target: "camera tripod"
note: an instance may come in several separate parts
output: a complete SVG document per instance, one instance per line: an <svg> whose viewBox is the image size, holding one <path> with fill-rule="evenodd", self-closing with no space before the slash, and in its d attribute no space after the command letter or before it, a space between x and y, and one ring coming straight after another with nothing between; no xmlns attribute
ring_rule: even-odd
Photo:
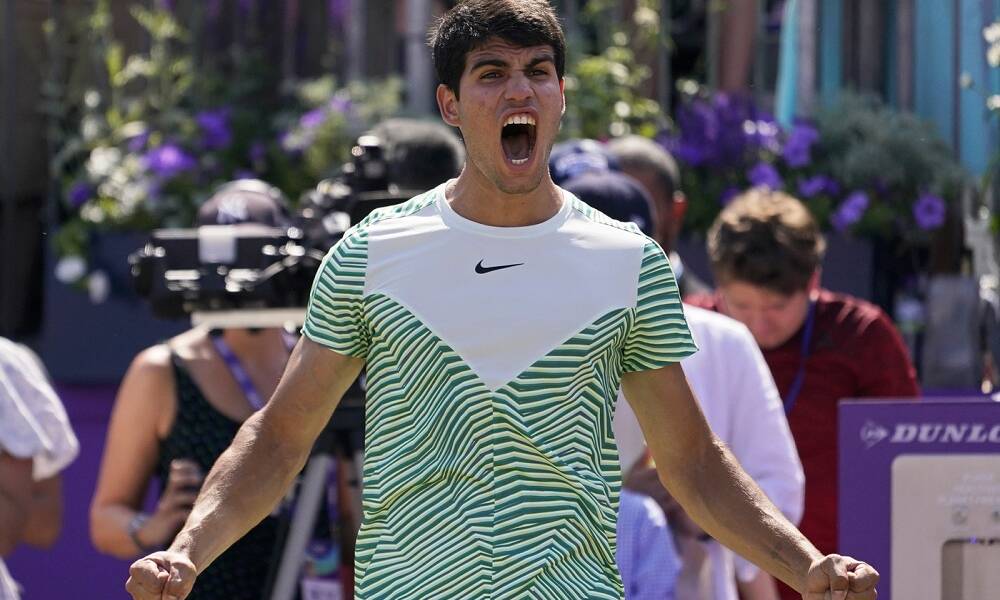
<svg viewBox="0 0 1000 600"><path fill-rule="evenodd" d="M352 458L352 464L355 472L347 474L352 480L361 481L361 466L363 459L363 437L364 409L363 400L345 396L332 418L315 443L309 460L302 474L292 509L284 511L281 520L275 556L262 597L271 600L294 600L298 597L300 577L305 564L307 548L313 534L327 490L328 473L337 460L338 454Z"/></svg>

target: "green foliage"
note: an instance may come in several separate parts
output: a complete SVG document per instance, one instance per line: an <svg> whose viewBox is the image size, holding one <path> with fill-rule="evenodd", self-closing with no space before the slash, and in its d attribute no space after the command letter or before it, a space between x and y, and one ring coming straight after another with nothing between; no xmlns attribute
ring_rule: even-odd
<svg viewBox="0 0 1000 600"><path fill-rule="evenodd" d="M911 237L923 238L913 221L914 200L924 193L935 194L950 203L957 203L964 186L968 183L967 174L955 159L951 149L930 125L911 113L902 112L887 106L874 97L845 94L834 105L818 113L817 124L820 135L814 152L815 168L831 176L846 189L869 191L873 202L853 229L858 233L875 236L889 236L899 233Z"/></svg>
<svg viewBox="0 0 1000 600"><path fill-rule="evenodd" d="M636 62L634 53L628 46L628 36L619 32L614 35L614 43L598 55L583 56L570 66L565 78L566 82L567 109L562 134L564 138L582 138L603 139L634 133L651 137L667 123L658 103L641 95L639 87L650 75L649 68Z"/></svg>
<svg viewBox="0 0 1000 600"><path fill-rule="evenodd" d="M355 138L378 121L399 111L402 85L396 80L339 87L330 76L313 81L282 81L273 63L257 47L235 44L212 60L196 61L195 42L169 10L132 6L130 14L149 40L144 50L130 53L114 34L109 0L99 0L85 17L45 25L53 56L66 58L45 82L45 106L52 124L50 135L56 147L49 169L63 191L61 223L53 243L58 256L86 262L94 233L106 230L148 230L158 227L190 227L199 206L219 184L238 178L257 177L279 186L293 202L322 178L330 176L347 160Z"/></svg>

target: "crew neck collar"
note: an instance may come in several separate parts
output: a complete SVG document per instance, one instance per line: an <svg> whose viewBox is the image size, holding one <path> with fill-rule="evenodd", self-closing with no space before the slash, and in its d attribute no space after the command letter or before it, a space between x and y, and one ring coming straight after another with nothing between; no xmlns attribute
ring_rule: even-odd
<svg viewBox="0 0 1000 600"><path fill-rule="evenodd" d="M506 238L522 238L533 237L553 232L566 222L572 209L570 199L567 193L559 189L562 200L561 208L550 218L540 223L526 226L502 227L483 224L469 219L458 214L451 206L446 197L447 182L442 184L435 189L436 202L444 222L450 227L479 235Z"/></svg>

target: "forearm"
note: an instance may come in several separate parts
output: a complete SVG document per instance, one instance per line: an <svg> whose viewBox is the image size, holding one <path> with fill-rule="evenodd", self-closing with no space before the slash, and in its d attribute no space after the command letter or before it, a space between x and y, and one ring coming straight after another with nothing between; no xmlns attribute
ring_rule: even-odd
<svg viewBox="0 0 1000 600"><path fill-rule="evenodd" d="M31 502L31 491L33 483L31 478L32 460L14 457L0 450L0 556L5 556L11 553L17 544L21 541Z"/></svg>
<svg viewBox="0 0 1000 600"><path fill-rule="evenodd" d="M311 446L290 444L268 425L265 410L257 413L248 419L240 429L232 444L218 459L209 474L187 521L169 549L187 554L200 572L271 512L303 466L309 454Z"/></svg>
<svg viewBox="0 0 1000 600"><path fill-rule="evenodd" d="M0 487L0 556L6 556L10 554L21 539L27 512L20 501Z"/></svg>
<svg viewBox="0 0 1000 600"><path fill-rule="evenodd" d="M781 513L767 498L753 480L748 477L725 445L713 437L713 443L705 443L703 451L690 456L691 461L681 476L662 477L664 484L684 507L693 520L714 538L760 566L795 589L801 590L811 562L822 555Z"/></svg>
<svg viewBox="0 0 1000 600"><path fill-rule="evenodd" d="M132 507L121 505L110 505L93 509L90 516L91 522L90 526L92 543L99 552L123 559L129 559L142 554L144 549L139 547L132 539L128 532L129 525L139 512ZM140 531L136 533L145 546L153 546L154 542L143 539Z"/></svg>
<svg viewBox="0 0 1000 600"><path fill-rule="evenodd" d="M63 510L61 479L58 475L35 483L32 500L23 535L24 541L30 545L42 548L47 548L54 544L61 530Z"/></svg>

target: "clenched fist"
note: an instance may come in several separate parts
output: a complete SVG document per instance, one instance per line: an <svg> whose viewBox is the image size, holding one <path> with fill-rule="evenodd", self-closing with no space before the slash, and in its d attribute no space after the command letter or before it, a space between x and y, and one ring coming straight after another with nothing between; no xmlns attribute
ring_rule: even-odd
<svg viewBox="0 0 1000 600"><path fill-rule="evenodd" d="M831 554L813 562L807 575L803 600L875 600L877 593L875 588L879 578L878 572L870 565L845 556Z"/></svg>
<svg viewBox="0 0 1000 600"><path fill-rule="evenodd" d="M192 590L197 574L195 567L187 556L178 552L162 551L151 554L136 561L130 566L126 589L134 600L184 600Z"/></svg>

